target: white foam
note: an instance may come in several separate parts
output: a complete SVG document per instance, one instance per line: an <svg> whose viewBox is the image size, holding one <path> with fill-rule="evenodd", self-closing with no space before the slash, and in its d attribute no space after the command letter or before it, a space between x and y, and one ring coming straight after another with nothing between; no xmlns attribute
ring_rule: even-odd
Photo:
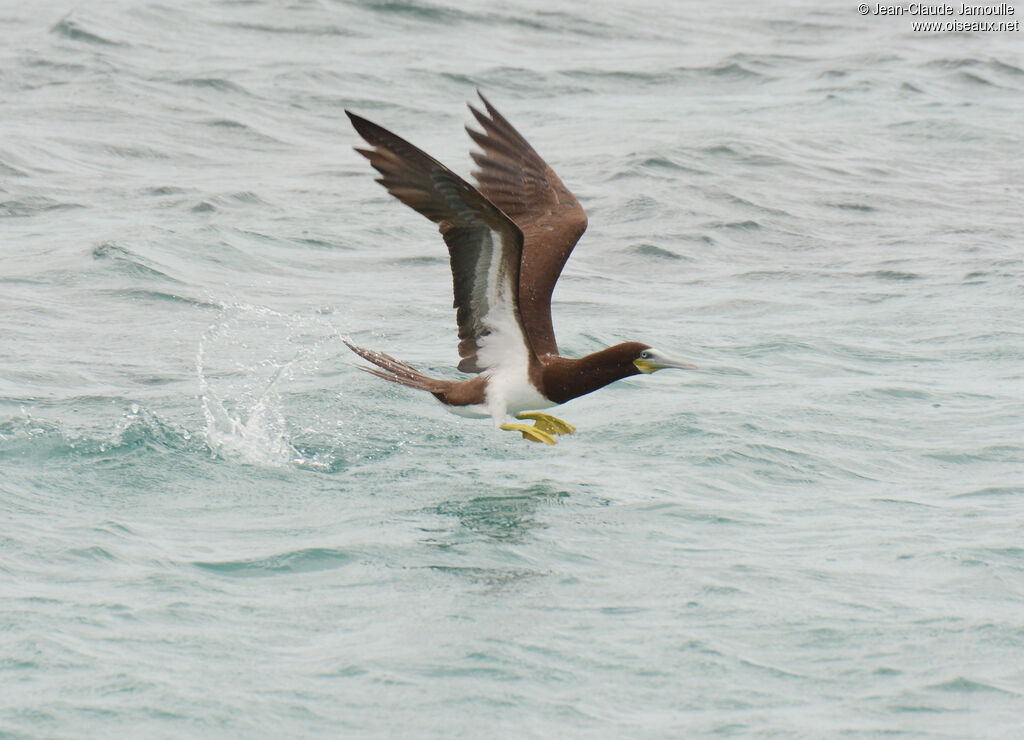
<svg viewBox="0 0 1024 740"><path fill-rule="evenodd" d="M281 394L288 385L317 370L319 350L337 333L321 320L285 315L268 308L243 304L227 306L219 320L208 327L197 347L196 367L202 409L206 422L205 437L212 454L252 464L275 467L310 463L292 443L292 433ZM311 333L324 335L310 344L307 339Z"/></svg>

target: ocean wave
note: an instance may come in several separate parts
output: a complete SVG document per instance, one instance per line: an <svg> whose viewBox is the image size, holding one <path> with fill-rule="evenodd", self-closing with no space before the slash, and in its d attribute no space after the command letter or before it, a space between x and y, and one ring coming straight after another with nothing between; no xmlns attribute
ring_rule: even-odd
<svg viewBox="0 0 1024 740"><path fill-rule="evenodd" d="M101 46L116 47L129 46L122 42L112 40L84 28L80 22L67 16L50 28L51 33L75 41L80 41Z"/></svg>

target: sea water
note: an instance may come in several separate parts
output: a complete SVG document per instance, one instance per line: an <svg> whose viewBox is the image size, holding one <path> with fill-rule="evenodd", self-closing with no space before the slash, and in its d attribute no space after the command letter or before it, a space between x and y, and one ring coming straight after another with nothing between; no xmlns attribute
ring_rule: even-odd
<svg viewBox="0 0 1024 740"><path fill-rule="evenodd" d="M691 736L695 735L1017 737L1024 725L1024 67L1020 32L914 32L915 17L862 14L853 3L507 2L495 7L466 0L42 2L0 7L0 734L6 737ZM562 352L575 357L623 340L641 340L702 369L630 378L555 411L579 429L551 448L446 412L428 396L359 373L343 338L389 353L437 377L459 378L448 257L434 226L376 186L342 110L348 108L402 134L460 173L470 173L467 102L478 88L524 133L586 207L591 223L555 291L554 321Z"/></svg>

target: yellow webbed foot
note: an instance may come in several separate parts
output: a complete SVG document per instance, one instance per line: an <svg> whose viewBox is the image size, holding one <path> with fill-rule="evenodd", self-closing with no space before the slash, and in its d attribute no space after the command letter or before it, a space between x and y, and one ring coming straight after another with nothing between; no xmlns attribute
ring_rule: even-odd
<svg viewBox="0 0 1024 740"><path fill-rule="evenodd" d="M538 428L524 424L506 424L501 425L500 429L511 431L518 431L522 433L523 438L535 442L542 442L549 445L557 444L555 438L550 434Z"/></svg>
<svg viewBox="0 0 1024 740"><path fill-rule="evenodd" d="M552 435L573 434L576 428L570 424L556 417L546 414L538 412L524 412L517 415L517 419L530 419L535 420L534 428Z"/></svg>

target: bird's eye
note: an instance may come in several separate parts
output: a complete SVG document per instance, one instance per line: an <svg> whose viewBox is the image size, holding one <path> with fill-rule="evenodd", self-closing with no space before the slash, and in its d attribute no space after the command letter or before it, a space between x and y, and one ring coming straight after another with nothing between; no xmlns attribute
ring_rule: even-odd
<svg viewBox="0 0 1024 740"><path fill-rule="evenodd" d="M645 350L640 353L640 357L643 359L647 359L649 356L649 352Z"/></svg>

